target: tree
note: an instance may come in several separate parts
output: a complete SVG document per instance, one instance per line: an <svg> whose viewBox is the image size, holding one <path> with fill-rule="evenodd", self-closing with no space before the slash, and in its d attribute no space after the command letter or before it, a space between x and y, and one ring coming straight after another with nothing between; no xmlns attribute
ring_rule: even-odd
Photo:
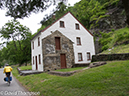
<svg viewBox="0 0 129 96"><path fill-rule="evenodd" d="M4 25L0 31L1 37L2 38L7 41L3 42L7 44L6 47L7 51L5 52L8 52L4 54L6 54L5 59L8 60L9 60L15 63L19 63L19 65L20 65L27 62L28 61L30 61L31 57L31 46L30 41L32 36L30 31L28 27L27 29L27 27L22 25L16 20L12 20L10 21Z"/></svg>
<svg viewBox="0 0 129 96"><path fill-rule="evenodd" d="M53 4L57 3L56 2L56 0L0 0L0 6L1 10L3 8L7 8L8 11L7 11L6 15L9 16L16 18L14 19L18 18L22 18L27 17L33 12L35 13L39 12L42 12L52 5ZM65 0L59 0L63 2Z"/></svg>
<svg viewBox="0 0 129 96"><path fill-rule="evenodd" d="M9 16L16 18L21 18L29 16L31 13L32 12L36 13L37 12L42 11L43 12L45 10L51 5L52 1L50 0L0 0L0 8L7 8L8 10L6 15Z"/></svg>
<svg viewBox="0 0 129 96"><path fill-rule="evenodd" d="M101 4L96 0L81 0L81 1L77 3L72 7L74 8L69 7L69 9L73 14L85 27L89 29L91 25L90 22L96 20L96 21L101 17L99 16L104 16L106 12L106 10L103 10Z"/></svg>
<svg viewBox="0 0 129 96"><path fill-rule="evenodd" d="M126 16L127 20L126 21L129 27L129 0L122 0L123 5L124 5Z"/></svg>

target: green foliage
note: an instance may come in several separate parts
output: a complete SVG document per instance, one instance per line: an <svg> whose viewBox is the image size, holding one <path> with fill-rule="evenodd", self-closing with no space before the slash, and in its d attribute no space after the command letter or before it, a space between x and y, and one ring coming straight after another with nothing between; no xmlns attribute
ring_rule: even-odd
<svg viewBox="0 0 129 96"><path fill-rule="evenodd" d="M116 33L115 38L116 38L116 42L119 42L124 40L129 39L129 32L128 32L124 31L126 32Z"/></svg>
<svg viewBox="0 0 129 96"><path fill-rule="evenodd" d="M25 26L21 25L18 21L14 20L10 20L12 21L7 21L9 22L5 24L0 31L1 37L2 38L3 38L5 42L3 43L6 43L6 48L5 46L2 50L2 56L4 57L3 61L4 60L8 61L8 63L20 64L20 65L29 61L30 61L31 57L31 42L30 44L31 37L31 33L29 29L30 28L28 28Z"/></svg>
<svg viewBox="0 0 129 96"><path fill-rule="evenodd" d="M42 25L37 31L38 32L44 29L46 26Z"/></svg>
<svg viewBox="0 0 129 96"><path fill-rule="evenodd" d="M31 1L23 0L17 0L19 1L15 0L0 0L0 7L1 9L4 8L2 9L6 8L4 9L8 8L7 9L6 15L9 16L10 16L16 19L17 18L21 18L28 17L32 12L36 13L38 12L42 12L48 8L51 4L54 4L55 0L29 0Z"/></svg>
<svg viewBox="0 0 129 96"><path fill-rule="evenodd" d="M101 53L102 54L114 54L125 53L129 53L129 44L126 45L122 44L124 45L120 45L112 47L110 50L106 50Z"/></svg>
<svg viewBox="0 0 129 96"><path fill-rule="evenodd" d="M70 10L74 15L85 27L89 29L90 27L90 22L94 20L100 16L100 14L105 14L105 10L102 10L101 6L99 2L95 0L80 0L82 1L74 5L72 9Z"/></svg>
<svg viewBox="0 0 129 96"><path fill-rule="evenodd" d="M108 43L112 41L113 38L111 37L112 33L113 32L105 33L100 32L102 37L102 38L99 39L99 42L103 45L102 49L103 51L108 49L109 47Z"/></svg>
<svg viewBox="0 0 129 96"><path fill-rule="evenodd" d="M112 29L112 32L106 33L104 33L100 32L102 37L99 39L99 42L103 45L102 49L103 51L109 49L107 48L112 48L116 43L117 45L121 44L126 41L129 41L129 28L125 27L127 28L124 28L117 30Z"/></svg>
<svg viewBox="0 0 129 96"><path fill-rule="evenodd" d="M109 47L107 44L103 46L102 47L102 51L107 50Z"/></svg>

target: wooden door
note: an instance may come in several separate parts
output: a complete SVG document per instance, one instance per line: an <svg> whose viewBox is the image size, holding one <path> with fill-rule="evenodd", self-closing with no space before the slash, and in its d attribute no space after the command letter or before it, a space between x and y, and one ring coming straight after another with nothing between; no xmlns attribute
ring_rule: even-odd
<svg viewBox="0 0 129 96"><path fill-rule="evenodd" d="M66 55L65 54L61 54L60 56L61 64L61 69L66 68L67 68L66 65Z"/></svg>
<svg viewBox="0 0 129 96"><path fill-rule="evenodd" d="M35 56L36 68L37 71L38 69L37 58L37 56Z"/></svg>

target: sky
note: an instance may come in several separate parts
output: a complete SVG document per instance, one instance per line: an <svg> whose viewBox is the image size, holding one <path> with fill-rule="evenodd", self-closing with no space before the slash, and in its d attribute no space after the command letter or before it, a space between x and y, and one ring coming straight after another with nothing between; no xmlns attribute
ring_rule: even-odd
<svg viewBox="0 0 129 96"><path fill-rule="evenodd" d="M39 29L41 26L40 22L44 17L44 15L50 13L51 12L53 8L49 8L49 9L45 11L42 13L41 12L37 14L32 13L28 18L26 17L23 19L18 19L19 22L23 25L27 27L31 30L32 34L33 34L38 31L36 30ZM12 18L8 16L7 18L5 15L6 11L4 10L0 10L0 27L1 29L3 25L4 26L6 22L7 24L8 20L11 20ZM82 0L68 0L68 4L70 4L72 6L76 3Z"/></svg>

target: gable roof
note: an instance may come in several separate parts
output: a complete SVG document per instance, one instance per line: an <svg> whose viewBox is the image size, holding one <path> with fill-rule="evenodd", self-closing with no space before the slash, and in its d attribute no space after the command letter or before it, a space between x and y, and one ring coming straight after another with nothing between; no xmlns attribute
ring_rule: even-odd
<svg viewBox="0 0 129 96"><path fill-rule="evenodd" d="M70 12L68 12L58 19L50 25L45 28L37 33L32 39L31 41L38 35L42 32L43 32L55 23L62 18L69 13L82 25L92 36L94 35L86 28L84 26L73 14L69 11Z"/></svg>

